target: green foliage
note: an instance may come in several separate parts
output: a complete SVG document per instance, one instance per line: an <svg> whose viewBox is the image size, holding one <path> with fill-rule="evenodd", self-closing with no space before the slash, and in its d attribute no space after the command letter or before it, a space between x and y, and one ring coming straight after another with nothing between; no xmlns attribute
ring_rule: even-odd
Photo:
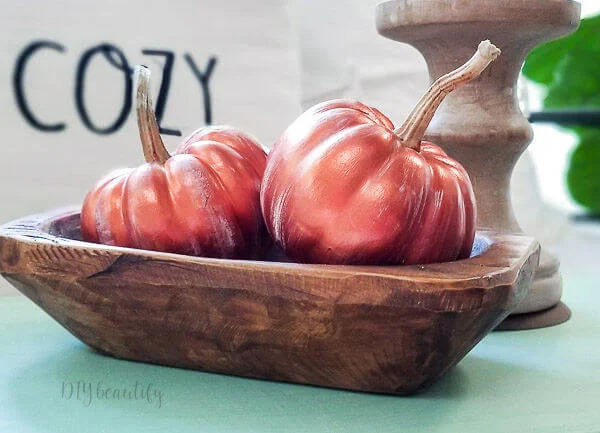
<svg viewBox="0 0 600 433"><path fill-rule="evenodd" d="M578 128L578 134L581 140L571 156L569 168L567 174L567 184L570 192L574 199L578 202L585 205L592 213L600 215L600 130L596 128Z"/></svg>
<svg viewBox="0 0 600 433"><path fill-rule="evenodd" d="M529 55L523 68L523 72L526 77L535 82L546 85L551 85L554 81L556 73L560 70L560 65L567 57L574 57L588 64L585 54L587 51L598 53L600 52L600 15L594 17L583 19L579 28L576 32L564 38L544 44L532 51Z"/></svg>
<svg viewBox="0 0 600 433"><path fill-rule="evenodd" d="M563 108L600 108L600 49L597 51L579 51L578 56L570 55L566 56L564 60L558 64L557 72L553 81L548 88L548 91L544 101L544 107L556 109ZM579 64L584 62L584 66Z"/></svg>
<svg viewBox="0 0 600 433"><path fill-rule="evenodd" d="M583 20L577 32L565 38L545 44L537 48L529 55L522 71L526 77L546 87L547 91L544 101L544 107L552 109L567 109L580 108L600 110L600 15ZM567 184L570 192L575 200L594 213L600 214L600 124L597 128L569 128L579 136L579 143L571 156L567 177Z"/></svg>

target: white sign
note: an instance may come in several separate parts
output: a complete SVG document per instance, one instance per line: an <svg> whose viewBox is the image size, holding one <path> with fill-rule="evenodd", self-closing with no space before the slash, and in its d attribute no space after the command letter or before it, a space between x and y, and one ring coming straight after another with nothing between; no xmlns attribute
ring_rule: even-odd
<svg viewBox="0 0 600 433"><path fill-rule="evenodd" d="M113 1L96 2L75 0L53 2L40 1L4 3L0 22L4 31L0 46L0 93L2 145L0 152L0 223L49 208L80 203L88 189L104 174L117 167L139 165L143 160L132 103L132 66L143 63L153 71L154 99L166 143L172 150L183 136L208 123L233 125L257 137L265 146L269 146L301 111L299 65L286 3L274 0L248 2L243 0Z"/></svg>

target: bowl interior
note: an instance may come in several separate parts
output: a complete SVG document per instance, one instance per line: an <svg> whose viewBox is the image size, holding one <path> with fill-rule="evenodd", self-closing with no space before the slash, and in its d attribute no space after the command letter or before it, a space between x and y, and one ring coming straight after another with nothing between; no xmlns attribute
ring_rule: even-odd
<svg viewBox="0 0 600 433"><path fill-rule="evenodd" d="M44 226L41 230L60 238L83 241L81 233L80 213L75 213L54 219ZM489 247L491 243L487 237L477 232L476 235L470 257L477 257L484 253ZM265 261L282 262L293 262L283 254L284 253L275 246L266 254Z"/></svg>

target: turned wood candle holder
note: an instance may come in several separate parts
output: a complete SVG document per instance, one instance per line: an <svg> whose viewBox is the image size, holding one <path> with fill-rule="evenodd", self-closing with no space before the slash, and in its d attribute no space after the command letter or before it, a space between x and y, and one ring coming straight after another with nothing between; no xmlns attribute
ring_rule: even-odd
<svg viewBox="0 0 600 433"><path fill-rule="evenodd" d="M377 12L377 29L381 35L394 40L408 43L419 50L427 62L431 81L461 65L482 40L489 39L502 50L502 56L477 79L449 95L438 110L425 137L441 146L450 155L462 163L470 175L477 199L479 227L504 232L522 232L512 211L510 199L510 179L514 165L533 137L530 125L519 109L516 86L520 70L526 56L534 47L544 42L569 34L579 26L580 4L569 0L394 0L379 4ZM560 302L562 287L559 260L543 249L531 292L513 313L528 313L547 310ZM568 319L568 309L566 314L555 316L551 320L557 323Z"/></svg>

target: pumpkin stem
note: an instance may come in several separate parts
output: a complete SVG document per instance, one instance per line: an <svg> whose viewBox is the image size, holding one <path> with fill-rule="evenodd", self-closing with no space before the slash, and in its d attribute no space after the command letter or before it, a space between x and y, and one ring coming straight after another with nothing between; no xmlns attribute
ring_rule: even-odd
<svg viewBox="0 0 600 433"><path fill-rule="evenodd" d="M439 78L435 81L421 98L403 125L394 131L404 145L420 152L421 141L437 109L446 96L452 91L479 76L493 60L497 58L501 51L488 40L480 43L478 49L471 59L455 70Z"/></svg>
<svg viewBox="0 0 600 433"><path fill-rule="evenodd" d="M146 162L156 162L163 165L171 156L167 150L161 138L158 124L156 119L150 92L150 70L144 66L138 65L135 68L135 73L137 85L136 100L136 107L139 133Z"/></svg>

